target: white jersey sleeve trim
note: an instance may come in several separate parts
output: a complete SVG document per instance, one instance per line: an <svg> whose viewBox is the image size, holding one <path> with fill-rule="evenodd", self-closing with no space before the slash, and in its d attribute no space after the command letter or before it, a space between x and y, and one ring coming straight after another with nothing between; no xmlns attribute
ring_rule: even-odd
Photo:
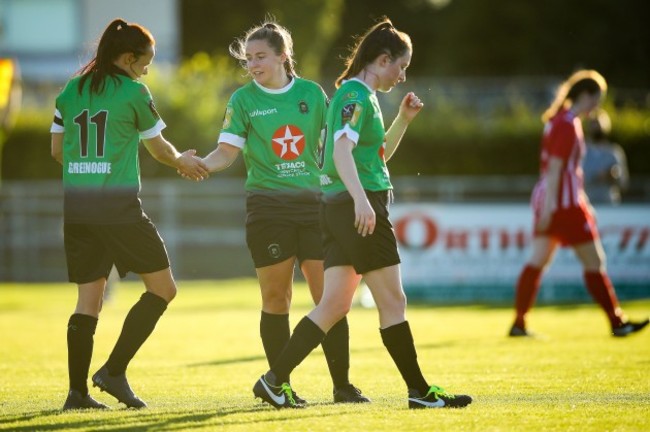
<svg viewBox="0 0 650 432"><path fill-rule="evenodd" d="M52 123L50 130L50 133L63 133L65 132L64 127L59 125L55 123Z"/></svg>
<svg viewBox="0 0 650 432"><path fill-rule="evenodd" d="M139 132L140 139L150 139L155 137L161 133L162 131L166 126L166 125L162 119L159 119L155 125L151 128L147 130Z"/></svg>
<svg viewBox="0 0 650 432"><path fill-rule="evenodd" d="M340 130L335 132L333 136L334 143L344 135L348 135L347 136L354 144L356 148L356 146L359 140L359 134L350 127L348 123Z"/></svg>
<svg viewBox="0 0 650 432"><path fill-rule="evenodd" d="M219 143L223 142L234 146L241 149L245 146L246 139L234 134L230 133L222 132L219 136L218 141Z"/></svg>
<svg viewBox="0 0 650 432"><path fill-rule="evenodd" d="M58 109L55 109L54 118L50 131L52 133L64 133L64 127L62 126L63 122L62 116ZM58 124L57 121L60 123L62 124Z"/></svg>

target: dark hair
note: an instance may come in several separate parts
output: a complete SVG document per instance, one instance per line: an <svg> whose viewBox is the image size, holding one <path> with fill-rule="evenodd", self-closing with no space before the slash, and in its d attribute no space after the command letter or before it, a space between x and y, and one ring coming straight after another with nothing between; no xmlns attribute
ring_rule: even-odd
<svg viewBox="0 0 650 432"><path fill-rule="evenodd" d="M378 23L373 26L362 36L357 38L356 42L349 55L345 60L345 69L335 82L337 89L341 84L343 80L348 79L357 75L369 64L382 54L387 54L393 61L412 49L411 39L406 33L399 31L393 26L391 20L384 16Z"/></svg>
<svg viewBox="0 0 650 432"><path fill-rule="evenodd" d="M605 93L607 90L607 84L603 76L595 70L579 70L571 75L568 79L561 84L557 90L555 98L547 110L542 114L542 120L545 122L555 116L560 109L567 106L569 102L573 103L581 94L585 93L593 95L599 92Z"/></svg>
<svg viewBox="0 0 650 432"><path fill-rule="evenodd" d="M155 42L154 38L148 30L137 24L130 24L119 18L112 21L104 31L99 41L95 57L79 70L76 75L80 75L82 77L79 82L79 92L81 93L86 80L90 77L91 81L90 87L92 92L99 93L103 87L104 81L108 75L114 77L118 72L114 65L115 60L122 54L127 53L132 53L137 57L145 54L148 46L153 46Z"/></svg>
<svg viewBox="0 0 650 432"><path fill-rule="evenodd" d="M243 67L245 67L246 61L246 43L253 40L265 40L274 51L276 55L286 54L287 58L284 64L285 71L290 76L296 76L292 37L289 31L284 27L271 20L267 20L261 25L254 27L247 31L243 38L236 39L229 47L229 52L233 57L241 62Z"/></svg>

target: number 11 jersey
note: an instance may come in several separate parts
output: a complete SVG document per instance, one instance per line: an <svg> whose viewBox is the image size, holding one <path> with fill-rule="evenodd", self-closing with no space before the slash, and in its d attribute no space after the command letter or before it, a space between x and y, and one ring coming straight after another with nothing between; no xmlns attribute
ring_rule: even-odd
<svg viewBox="0 0 650 432"><path fill-rule="evenodd" d="M138 153L140 139L152 138L160 134L165 125L156 111L151 94L145 85L119 72L114 76L107 76L99 93L91 92L90 88L91 76L84 83L83 88L79 92L79 77L72 78L56 99L56 111L50 132L64 134L63 149L64 219L67 223L107 224L136 222L144 217L138 195L140 190L140 175Z"/></svg>

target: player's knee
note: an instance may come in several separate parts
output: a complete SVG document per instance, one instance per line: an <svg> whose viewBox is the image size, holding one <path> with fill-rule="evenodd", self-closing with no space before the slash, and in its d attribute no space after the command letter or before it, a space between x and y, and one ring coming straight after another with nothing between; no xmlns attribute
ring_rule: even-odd
<svg viewBox="0 0 650 432"><path fill-rule="evenodd" d="M166 299L168 303L170 302L176 297L177 293L177 289L176 285L172 285L167 291L167 297Z"/></svg>
<svg viewBox="0 0 650 432"><path fill-rule="evenodd" d="M288 313L291 302L291 290L277 289L275 290L267 290L263 291L262 296L263 310L272 313L279 314Z"/></svg>
<svg viewBox="0 0 650 432"><path fill-rule="evenodd" d="M177 293L177 286L173 283L171 284L157 287L153 289L147 290L160 297L169 303L175 298Z"/></svg>
<svg viewBox="0 0 650 432"><path fill-rule="evenodd" d="M344 317L349 313L351 308L351 303L342 301L338 301L332 303L328 308L329 315L331 316L333 321L337 322Z"/></svg>
<svg viewBox="0 0 650 432"><path fill-rule="evenodd" d="M407 300L406 296L403 291L395 292L386 306L386 308L395 311L402 311L406 310Z"/></svg>

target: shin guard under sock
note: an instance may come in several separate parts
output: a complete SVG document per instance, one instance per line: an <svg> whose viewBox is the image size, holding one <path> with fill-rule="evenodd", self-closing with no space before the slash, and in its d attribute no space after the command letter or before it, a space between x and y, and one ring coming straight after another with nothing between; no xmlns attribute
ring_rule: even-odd
<svg viewBox="0 0 650 432"><path fill-rule="evenodd" d="M129 363L134 356L153 331L159 319L167 308L167 302L162 298L150 292L145 292L140 299L131 309L126 318L120 335L113 350L110 355L106 365L110 375L116 376L124 373Z"/></svg>

